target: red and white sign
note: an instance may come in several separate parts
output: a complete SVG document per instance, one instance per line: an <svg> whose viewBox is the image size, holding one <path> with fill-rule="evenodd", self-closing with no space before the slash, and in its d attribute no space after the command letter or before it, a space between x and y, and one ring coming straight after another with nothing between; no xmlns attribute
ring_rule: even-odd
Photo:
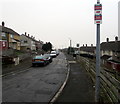
<svg viewBox="0 0 120 104"><path fill-rule="evenodd" d="M95 4L94 9L95 10L102 10L102 4Z"/></svg>
<svg viewBox="0 0 120 104"><path fill-rule="evenodd" d="M102 13L101 9L100 11L95 11L95 15L102 14Z"/></svg>
<svg viewBox="0 0 120 104"><path fill-rule="evenodd" d="M94 19L97 20L102 20L102 15L95 15Z"/></svg>
<svg viewBox="0 0 120 104"><path fill-rule="evenodd" d="M102 22L102 4L95 4L94 8L95 12L94 16L95 24L101 24Z"/></svg>

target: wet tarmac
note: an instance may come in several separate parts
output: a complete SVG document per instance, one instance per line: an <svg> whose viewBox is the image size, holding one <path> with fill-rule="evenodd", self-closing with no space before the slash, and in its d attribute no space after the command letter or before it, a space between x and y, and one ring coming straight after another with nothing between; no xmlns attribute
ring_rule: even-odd
<svg viewBox="0 0 120 104"><path fill-rule="evenodd" d="M49 102L58 90L63 83L66 77L68 71L66 65L67 64L66 59L63 53L59 53L61 54L56 58L53 59L53 62L48 65L44 67L30 67L29 70L19 73L15 73L2 78L2 98L3 102Z"/></svg>
<svg viewBox="0 0 120 104"><path fill-rule="evenodd" d="M80 104L83 103L90 103L95 102L94 98L95 96L94 91L94 87L92 86L94 86L90 77L84 68L80 66L80 64L75 61L72 56L68 55L66 55L67 57L67 59L70 65L70 74L69 79L66 86L61 94L56 101L55 104L60 104L65 102L73 104L77 102Z"/></svg>

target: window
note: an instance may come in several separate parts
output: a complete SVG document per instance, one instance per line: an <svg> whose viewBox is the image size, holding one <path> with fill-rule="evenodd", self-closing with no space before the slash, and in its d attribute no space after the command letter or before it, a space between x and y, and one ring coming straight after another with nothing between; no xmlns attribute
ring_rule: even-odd
<svg viewBox="0 0 120 104"><path fill-rule="evenodd" d="M25 40L24 43L27 43L27 40Z"/></svg>
<svg viewBox="0 0 120 104"><path fill-rule="evenodd" d="M10 34L10 38L13 38L13 36L14 35Z"/></svg>

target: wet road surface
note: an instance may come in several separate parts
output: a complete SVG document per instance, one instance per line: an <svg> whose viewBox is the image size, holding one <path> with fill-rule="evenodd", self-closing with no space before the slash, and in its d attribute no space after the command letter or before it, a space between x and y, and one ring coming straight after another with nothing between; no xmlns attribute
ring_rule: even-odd
<svg viewBox="0 0 120 104"><path fill-rule="evenodd" d="M62 84L63 83L65 78L67 74L67 69L66 65L67 63L65 57L63 53L59 53L61 54L56 58L53 59L53 62L46 66L42 67L33 67L29 68L29 70L22 72L22 73L10 75L2 78L2 98L3 102L49 102L59 88Z"/></svg>

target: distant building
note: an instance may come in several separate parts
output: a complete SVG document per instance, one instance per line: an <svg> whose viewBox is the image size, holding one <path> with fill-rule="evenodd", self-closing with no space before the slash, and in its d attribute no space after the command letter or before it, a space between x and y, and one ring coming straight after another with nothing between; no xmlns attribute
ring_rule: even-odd
<svg viewBox="0 0 120 104"><path fill-rule="evenodd" d="M85 47L84 44L81 48L80 46L80 54L84 54L95 55L96 51L95 53L96 50L96 47L92 45L94 44L91 44L91 46L87 46L87 43Z"/></svg>
<svg viewBox="0 0 120 104"><path fill-rule="evenodd" d="M118 35L120 41L120 0L118 3Z"/></svg>

